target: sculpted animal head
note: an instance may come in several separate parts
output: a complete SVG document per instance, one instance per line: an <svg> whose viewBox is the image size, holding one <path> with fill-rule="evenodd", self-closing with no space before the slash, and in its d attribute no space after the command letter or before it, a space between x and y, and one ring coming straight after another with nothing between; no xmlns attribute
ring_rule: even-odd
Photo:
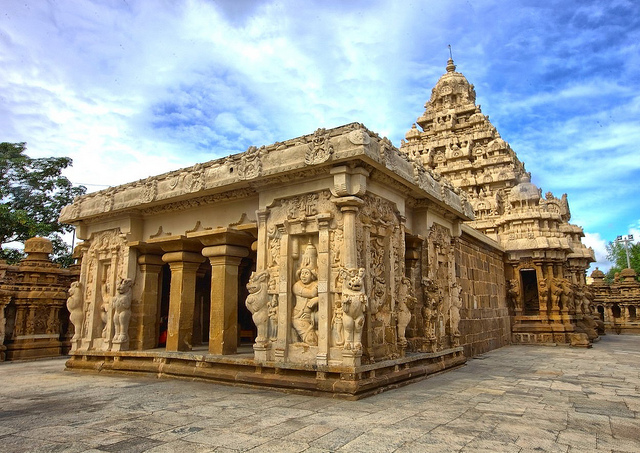
<svg viewBox="0 0 640 453"><path fill-rule="evenodd" d="M122 279L121 279L117 287L117 289L118 293L123 294L127 293L131 287L133 283L133 280L128 278L124 278Z"/></svg>
<svg viewBox="0 0 640 453"><path fill-rule="evenodd" d="M269 278L269 274L268 269L260 272L252 272L249 281L246 286L247 289L250 294L256 293L267 286Z"/></svg>
<svg viewBox="0 0 640 453"><path fill-rule="evenodd" d="M364 293L364 269L360 268L355 275L350 278L347 282L347 287L351 292L358 293Z"/></svg>
<svg viewBox="0 0 640 453"><path fill-rule="evenodd" d="M68 291L70 297L72 297L78 294L79 294L80 290L81 283L78 281L71 283L71 285Z"/></svg>

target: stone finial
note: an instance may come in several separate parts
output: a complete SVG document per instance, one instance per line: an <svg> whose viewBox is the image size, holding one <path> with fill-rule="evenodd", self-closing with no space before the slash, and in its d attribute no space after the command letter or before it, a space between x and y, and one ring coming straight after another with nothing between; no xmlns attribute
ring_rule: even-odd
<svg viewBox="0 0 640 453"><path fill-rule="evenodd" d="M593 284L596 285L604 285L604 281L605 275L597 266L596 269L592 272L590 276L593 280Z"/></svg>
<svg viewBox="0 0 640 453"><path fill-rule="evenodd" d="M456 66L454 63L452 58L449 58L447 64L446 69L448 73L452 73L455 72L456 68Z"/></svg>
<svg viewBox="0 0 640 453"><path fill-rule="evenodd" d="M26 260L33 261L49 261L49 256L53 251L53 247L51 242L49 239L40 237L34 237L25 241L24 246L24 251L27 255Z"/></svg>

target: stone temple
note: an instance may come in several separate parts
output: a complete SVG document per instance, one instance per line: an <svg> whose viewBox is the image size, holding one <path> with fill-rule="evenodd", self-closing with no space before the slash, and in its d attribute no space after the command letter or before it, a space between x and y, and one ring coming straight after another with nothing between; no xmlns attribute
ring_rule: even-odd
<svg viewBox="0 0 640 453"><path fill-rule="evenodd" d="M75 329L68 369L136 372L354 398L363 397L464 363L468 357L514 342L589 346L598 336L584 274L594 254L581 243L582 229L572 224L566 194L559 199L548 193L543 197L518 158L475 103L475 89L449 60L446 72L437 83L424 111L399 148L358 122L285 141L79 197L61 213L61 221L75 225L78 237L84 240L76 251L81 262L80 281L74 285L68 304Z"/></svg>

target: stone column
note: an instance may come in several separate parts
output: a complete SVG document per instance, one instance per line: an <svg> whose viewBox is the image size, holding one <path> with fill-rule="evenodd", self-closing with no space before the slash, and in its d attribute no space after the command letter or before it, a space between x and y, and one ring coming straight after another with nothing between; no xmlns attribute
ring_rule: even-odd
<svg viewBox="0 0 640 453"><path fill-rule="evenodd" d="M237 352L237 328L238 318L237 314L238 296L238 269L243 257L249 256L248 248L231 245L216 245L203 248L202 254L209 258L212 267L211 280L211 302L209 340L209 354L233 354Z"/></svg>
<svg viewBox="0 0 640 453"><path fill-rule="evenodd" d="M267 237L266 239L267 231L266 222L269 215L269 210L260 210L256 212L258 223L258 229L257 250L257 254L256 271L259 272L267 268Z"/></svg>
<svg viewBox="0 0 640 453"><path fill-rule="evenodd" d="M363 200L357 197L350 196L348 197L342 197L335 200L336 205L340 208L343 215L344 245L344 266L350 269L358 267L357 256L356 225L356 217L360 207L364 204Z"/></svg>
<svg viewBox="0 0 640 453"><path fill-rule="evenodd" d="M164 262L169 263L171 274L170 296L168 326L166 351L190 351L192 347L193 317L195 303L196 273L203 259L202 255L193 252L177 251L165 253L162 258Z"/></svg>
<svg viewBox="0 0 640 453"><path fill-rule="evenodd" d="M347 269L358 268L356 217L360 207L364 204L363 200L354 196L348 196L339 198L334 200L336 204L340 208L343 215L344 241L344 264ZM343 358L343 364L346 366L355 367L360 366L361 362L362 350L348 350L344 349L342 354ZM366 321L366 325L363 329L363 350L370 342L369 332L371 324L370 319L370 310L365 311Z"/></svg>
<svg viewBox="0 0 640 453"><path fill-rule="evenodd" d="M331 218L331 214L318 214L318 226L319 230L317 270L318 274L318 351L316 360L317 365L327 365L329 355L331 332L331 303L328 292L330 269L329 255L330 251L329 230Z"/></svg>
<svg viewBox="0 0 640 453"><path fill-rule="evenodd" d="M290 283L289 279L291 274L289 254L298 251L293 249L287 229L282 225L278 225L280 237L280 265L278 287L278 335L275 343L274 354L276 362L284 362L286 359L286 350L291 338L292 325L290 321L292 312L292 297L289 290Z"/></svg>
<svg viewBox="0 0 640 453"><path fill-rule="evenodd" d="M158 309L159 305L159 287L161 270L164 263L161 256L149 254L139 256L138 261L141 273L140 277L142 281L142 292L139 305L133 307L138 308L134 318L135 324L134 328L135 336L131 342L132 349L142 350L156 347L159 337Z"/></svg>

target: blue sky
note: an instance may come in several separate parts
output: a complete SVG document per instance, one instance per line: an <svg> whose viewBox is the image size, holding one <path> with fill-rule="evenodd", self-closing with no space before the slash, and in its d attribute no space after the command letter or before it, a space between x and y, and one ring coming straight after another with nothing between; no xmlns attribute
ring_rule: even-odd
<svg viewBox="0 0 640 453"><path fill-rule="evenodd" d="M72 181L96 190L246 150L250 145L259 146L356 121L389 138L397 146L418 116L445 67L450 43L457 68L476 86L477 101L532 174L535 185L558 196L568 192L573 222L585 228L587 244L595 248L599 266L605 267L604 244L618 235L632 233L640 237L640 198L637 194L640 159L640 1L453 0L409 1L213 1L125 0L82 1L4 0L0 11L0 141L27 141L30 156L71 156L75 164L66 174Z"/></svg>

